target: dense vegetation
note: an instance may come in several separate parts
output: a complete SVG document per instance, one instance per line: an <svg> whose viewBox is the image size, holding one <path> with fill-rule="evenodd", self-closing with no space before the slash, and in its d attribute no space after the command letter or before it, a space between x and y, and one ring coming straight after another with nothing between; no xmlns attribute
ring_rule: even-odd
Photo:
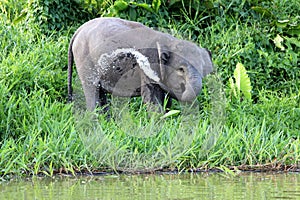
<svg viewBox="0 0 300 200"><path fill-rule="evenodd" d="M227 170L232 167L236 169L265 169L294 170L300 168L300 22L300 4L298 0L237 0L233 1L219 0L194 1L190 0L170 0L138 1L120 0L116 1L70 0L63 1L49 0L10 1L0 1L0 147L0 176L44 173L51 176L56 172L92 172L112 170L119 171L132 171L216 169ZM78 81L75 87L78 96L74 104L67 104L67 50L69 41L76 28L86 21L99 16L119 17L141 22L148 26L170 33L177 37L188 39L212 51L215 73L205 79L203 91L195 105L175 104L169 114L162 116L158 114L148 115L139 98L131 99L113 99L111 103L111 120L107 120L105 116L79 112L83 100ZM236 78L235 73L242 73L236 66L244 66L247 71L240 83ZM241 86L247 84L248 91L242 90Z"/></svg>

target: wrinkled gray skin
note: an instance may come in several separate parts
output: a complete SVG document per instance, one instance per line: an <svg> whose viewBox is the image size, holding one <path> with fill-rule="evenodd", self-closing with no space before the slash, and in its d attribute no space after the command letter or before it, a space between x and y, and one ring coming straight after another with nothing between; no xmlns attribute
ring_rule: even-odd
<svg viewBox="0 0 300 200"><path fill-rule="evenodd" d="M82 85L88 110L93 110L98 106L102 106L106 104L106 93L112 93L113 95L127 97L142 96L144 102L156 105L162 105L166 96L176 99L183 102L192 102L201 91L203 77L212 72L213 68L210 53L207 49L201 48L190 42L178 39L170 35L153 30L139 23L124 20L116 18L98 18L87 22L78 29L71 40L69 48L68 79L68 84L69 100L72 101L72 68L74 59ZM170 100L166 105L170 107Z"/></svg>

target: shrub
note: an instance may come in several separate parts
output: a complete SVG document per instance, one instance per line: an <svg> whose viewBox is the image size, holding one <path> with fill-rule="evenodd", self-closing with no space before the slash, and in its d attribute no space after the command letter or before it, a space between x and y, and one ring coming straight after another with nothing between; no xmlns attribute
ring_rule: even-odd
<svg viewBox="0 0 300 200"><path fill-rule="evenodd" d="M67 49L69 38L65 36L61 36L58 40L54 37L46 37L41 34L37 35L28 33L22 24L13 26L0 22L1 24L0 33L2 37L0 37L0 46L3 50L3 54L0 55L0 79L4 85L10 88L10 91L17 95L28 94L32 92L41 90L44 91L51 96L52 100L61 100L66 98L66 85L67 75L66 71L67 65Z"/></svg>
<svg viewBox="0 0 300 200"><path fill-rule="evenodd" d="M23 12L27 22L31 25L33 24L38 26L42 33L49 35L53 33L53 31L59 31L68 29L71 26L78 23L78 22L82 23L87 20L91 17L80 5L80 1L72 0L58 1L60 0L30 0L25 7L22 12ZM33 27L28 27L31 28Z"/></svg>

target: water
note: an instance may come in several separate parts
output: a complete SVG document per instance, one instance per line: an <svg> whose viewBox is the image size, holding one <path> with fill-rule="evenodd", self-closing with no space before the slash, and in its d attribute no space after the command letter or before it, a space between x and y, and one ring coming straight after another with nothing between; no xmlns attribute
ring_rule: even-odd
<svg viewBox="0 0 300 200"><path fill-rule="evenodd" d="M80 177L74 178L57 176L53 178L32 178L25 180L15 180L7 182L0 182L0 200L20 199L29 200L36 199L37 200L50 199L76 200L117 199L115 200L129 199L133 200L138 199L164 199L183 200L200 199L204 200L213 199L231 200L236 199L248 199L252 200L273 199L300 199L300 173L276 173L272 174L258 173L248 173L234 177L226 175L222 173L202 173L200 174L190 174L178 175L174 174L154 175L114 175L87 177Z"/></svg>

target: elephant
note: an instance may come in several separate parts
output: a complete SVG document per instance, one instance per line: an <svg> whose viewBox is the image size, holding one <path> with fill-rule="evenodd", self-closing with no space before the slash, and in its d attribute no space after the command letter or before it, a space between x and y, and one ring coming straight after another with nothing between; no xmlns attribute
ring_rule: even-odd
<svg viewBox="0 0 300 200"><path fill-rule="evenodd" d="M186 40L179 39L169 34L154 30L140 23L112 17L100 17L89 21L80 26L71 39L68 52L68 95L69 101L73 101L72 90L72 68L74 61L83 90L86 102L86 106L88 110L92 111L97 107L102 107L107 105L107 94L109 93L116 96L129 97L141 96L144 103L160 108L164 105L171 106L171 98L175 99L181 102L192 102L201 91L203 78L214 70L210 51Z"/></svg>

